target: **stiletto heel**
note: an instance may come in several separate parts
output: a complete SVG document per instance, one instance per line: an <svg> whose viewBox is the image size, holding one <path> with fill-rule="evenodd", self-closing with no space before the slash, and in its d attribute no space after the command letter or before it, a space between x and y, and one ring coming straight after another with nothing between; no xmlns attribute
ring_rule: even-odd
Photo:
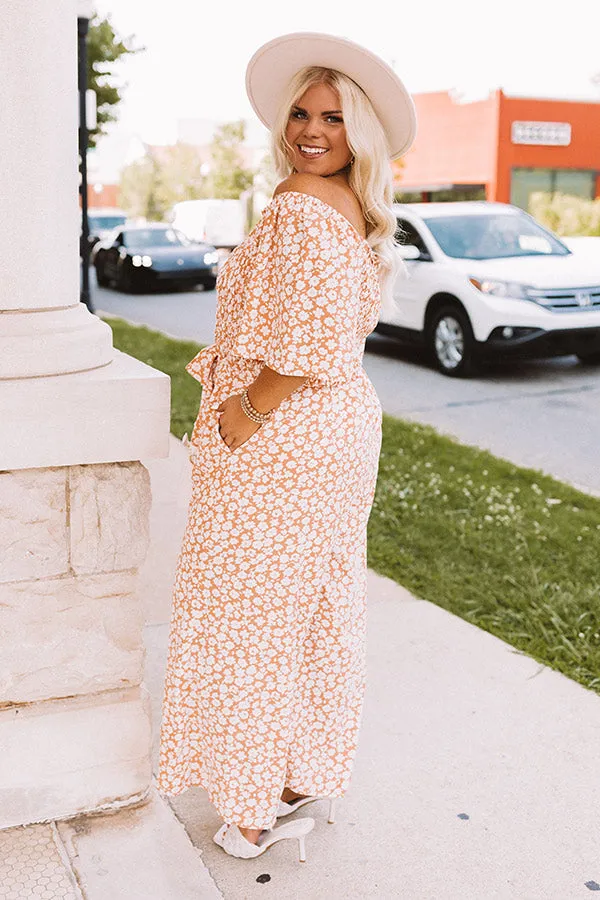
<svg viewBox="0 0 600 900"><path fill-rule="evenodd" d="M240 858L254 858L265 852L268 847L281 840L294 838L298 840L300 861L306 861L305 836L314 828L314 819L306 817L282 825L278 827L263 830L255 844L247 840L236 824L223 824L212 839L230 855Z"/></svg>
<svg viewBox="0 0 600 900"><path fill-rule="evenodd" d="M299 861L304 862L306 861L305 838L304 835L298 838L299 850Z"/></svg>
<svg viewBox="0 0 600 900"><path fill-rule="evenodd" d="M312 796L308 796L287 802L280 800L277 813L277 819L288 815L305 805L321 799L329 799L329 808L328 821L331 825L335 823L335 816L336 798L327 798Z"/></svg>

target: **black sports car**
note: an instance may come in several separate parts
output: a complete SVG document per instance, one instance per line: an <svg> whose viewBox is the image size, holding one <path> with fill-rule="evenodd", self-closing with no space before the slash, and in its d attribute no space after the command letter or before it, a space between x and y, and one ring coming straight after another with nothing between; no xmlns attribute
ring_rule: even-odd
<svg viewBox="0 0 600 900"><path fill-rule="evenodd" d="M208 244L192 242L180 232L165 224L149 224L144 226L120 227L111 232L107 237L96 244L92 252L91 261L96 271L97 281L100 286L115 285L119 290L128 291L175 283L193 286L201 283L208 290L215 288L218 266L218 254L215 248Z"/></svg>

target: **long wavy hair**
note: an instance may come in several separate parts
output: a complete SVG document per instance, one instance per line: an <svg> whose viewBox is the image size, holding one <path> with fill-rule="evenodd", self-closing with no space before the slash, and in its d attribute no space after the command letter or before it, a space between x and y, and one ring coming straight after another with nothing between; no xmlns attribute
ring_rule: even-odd
<svg viewBox="0 0 600 900"><path fill-rule="evenodd" d="M354 158L348 177L350 186L359 201L367 226L367 241L380 259L380 275L383 309L393 309L393 282L400 274L406 275L406 268L394 248L396 244L394 238L397 228L396 218L392 209L393 187L387 140L382 126L366 94L353 80L339 71L317 66L308 66L299 71L290 83L271 132L272 153L278 177L284 178L293 172L293 149L286 140L285 133L291 111L308 88L322 82L334 89L339 96L346 132L348 146Z"/></svg>

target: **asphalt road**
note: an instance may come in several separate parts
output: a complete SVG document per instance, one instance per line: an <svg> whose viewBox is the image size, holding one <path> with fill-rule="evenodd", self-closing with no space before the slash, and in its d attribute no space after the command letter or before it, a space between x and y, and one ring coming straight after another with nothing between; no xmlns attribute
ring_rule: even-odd
<svg viewBox="0 0 600 900"><path fill-rule="evenodd" d="M542 470L589 492L600 496L600 369L582 367L575 357L497 365L468 380L446 378L430 368L419 354L384 336L374 334L368 339L364 365L387 413L425 423L465 443L487 449L520 465ZM216 299L216 292L195 291L145 295L127 295L95 286L91 270L93 301L98 313L120 316L134 323L145 324L175 337L194 340L204 344L213 341Z"/></svg>

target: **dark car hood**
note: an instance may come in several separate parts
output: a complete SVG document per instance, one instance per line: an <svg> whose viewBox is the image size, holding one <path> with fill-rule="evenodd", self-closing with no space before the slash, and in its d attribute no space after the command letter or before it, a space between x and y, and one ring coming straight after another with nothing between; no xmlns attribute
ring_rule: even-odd
<svg viewBox="0 0 600 900"><path fill-rule="evenodd" d="M206 252L210 252L213 248L209 245L205 244L194 244L189 246L160 246L128 247L127 250L130 255L150 255L153 259L167 261L179 258L202 257Z"/></svg>

